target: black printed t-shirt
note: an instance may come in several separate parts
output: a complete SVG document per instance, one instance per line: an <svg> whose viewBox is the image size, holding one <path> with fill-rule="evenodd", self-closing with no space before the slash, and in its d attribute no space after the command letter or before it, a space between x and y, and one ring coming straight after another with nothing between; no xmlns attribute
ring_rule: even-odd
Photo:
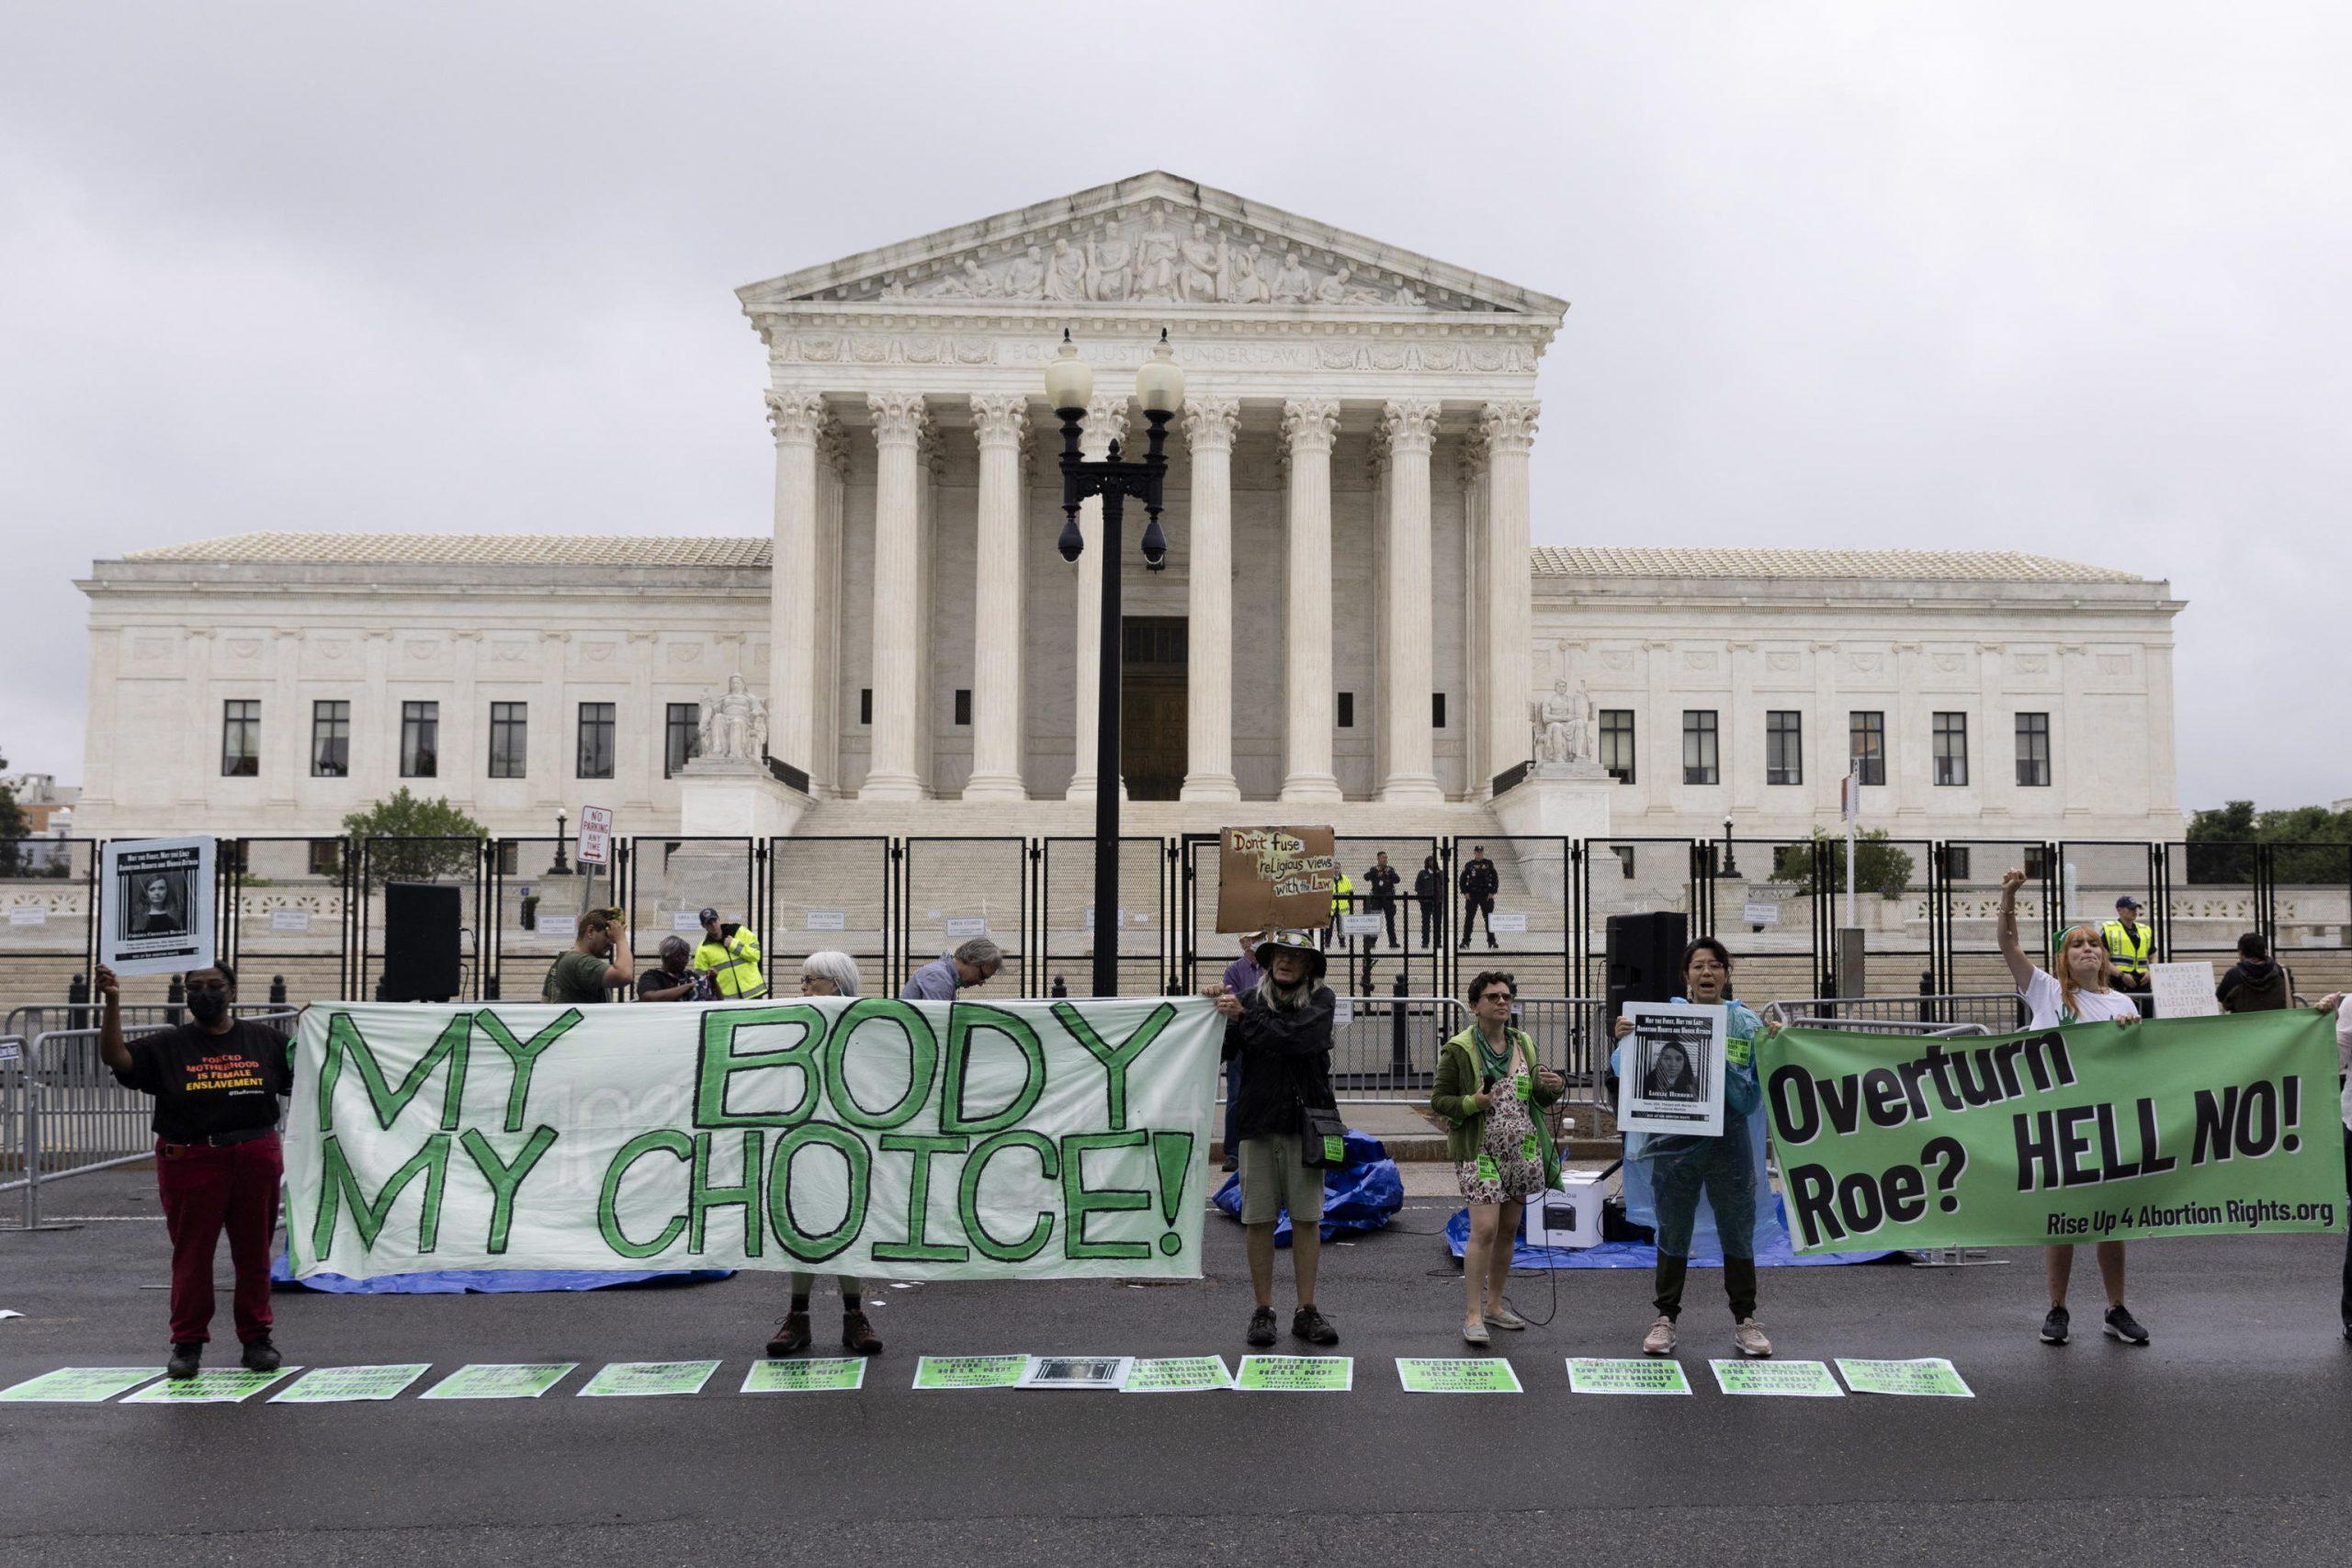
<svg viewBox="0 0 2352 1568"><path fill-rule="evenodd" d="M285 1036L263 1025L238 1020L224 1034L209 1034L192 1022L126 1043L132 1066L114 1075L121 1084L155 1097L154 1134L167 1143L192 1143L222 1134L276 1127L279 1115L278 1097L292 1091Z"/></svg>

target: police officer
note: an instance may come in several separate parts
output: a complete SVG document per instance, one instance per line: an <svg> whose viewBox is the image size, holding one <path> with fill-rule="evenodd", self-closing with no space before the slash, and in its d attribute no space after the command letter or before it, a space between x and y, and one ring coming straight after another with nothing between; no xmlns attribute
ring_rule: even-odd
<svg viewBox="0 0 2352 1568"><path fill-rule="evenodd" d="M707 907L698 912L706 938L692 955L691 967L709 974L718 1000L755 999L768 993L758 937L744 925L723 926L717 908Z"/></svg>
<svg viewBox="0 0 2352 1568"><path fill-rule="evenodd" d="M2117 974L2116 989L2143 994L2149 992L2153 928L2139 922L2140 902L2128 894L2116 899L2117 918L2102 925L2102 935Z"/></svg>

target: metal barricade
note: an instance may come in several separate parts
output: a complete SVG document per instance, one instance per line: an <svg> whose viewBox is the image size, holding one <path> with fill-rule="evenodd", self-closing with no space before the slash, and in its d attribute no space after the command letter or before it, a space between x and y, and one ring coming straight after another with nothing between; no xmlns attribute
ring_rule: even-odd
<svg viewBox="0 0 2352 1568"><path fill-rule="evenodd" d="M1791 998L1766 1003L1763 1016L1787 1022L1801 1017L1822 1027L1859 1029L1875 1022L1981 1025L1984 1033L2009 1033L2028 1027L2031 1014L2016 992L1988 993L1884 995L1847 998ZM1883 1031L1889 1032L1913 1032L1917 1031Z"/></svg>
<svg viewBox="0 0 2352 1568"><path fill-rule="evenodd" d="M27 1185L29 1179L23 1134L23 1120L27 1091L26 1055L28 1042L23 1035L13 1032L0 1035L0 1193Z"/></svg>
<svg viewBox="0 0 2352 1568"><path fill-rule="evenodd" d="M120 1085L98 1055L96 1027L47 1031L31 1038L16 1067L14 1094L0 1088L0 1108L13 1100L19 1134L20 1175L0 1186L24 1189L22 1229L40 1229L41 1187L72 1177L153 1157L153 1104L149 1096ZM290 1009L247 1018L249 1021L287 1025L298 1015ZM147 1037L171 1026L161 1023L126 1028L126 1040Z"/></svg>
<svg viewBox="0 0 2352 1568"><path fill-rule="evenodd" d="M1469 1025L1468 1009L1457 998L1430 996L1343 997L1338 999L1330 1077L1338 1103L1378 1103L1425 1099L1433 1080L1438 1053L1445 1041Z"/></svg>
<svg viewBox="0 0 2352 1568"><path fill-rule="evenodd" d="M1562 1074L1569 1085L1566 1099L1596 1110L1614 1111L1614 1104L1606 1092L1607 1068L1611 1046L1607 1005L1602 998L1520 996L1517 1002L1519 1025L1535 1043L1539 1061Z"/></svg>
<svg viewBox="0 0 2352 1568"><path fill-rule="evenodd" d="M1924 1038L1989 1036L1994 1031L1978 1022L1941 1023L1896 1019L1847 1019L1788 1014L1781 1010L1783 1004L1774 1003L1767 1007L1768 1021L1785 1026L1834 1031L1843 1032Z"/></svg>

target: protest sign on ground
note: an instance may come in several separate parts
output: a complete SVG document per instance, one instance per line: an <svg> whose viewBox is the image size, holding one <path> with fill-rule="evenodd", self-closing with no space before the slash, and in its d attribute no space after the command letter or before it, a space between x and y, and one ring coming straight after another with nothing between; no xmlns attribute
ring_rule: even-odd
<svg viewBox="0 0 2352 1568"><path fill-rule="evenodd" d="M267 1372L233 1369L202 1370L193 1377L153 1382L124 1398L122 1404L238 1404L301 1370L290 1367Z"/></svg>
<svg viewBox="0 0 2352 1568"><path fill-rule="evenodd" d="M1671 1359L1568 1358L1566 1361L1572 1393L1609 1394L1690 1394L1693 1392L1680 1365Z"/></svg>
<svg viewBox="0 0 2352 1568"><path fill-rule="evenodd" d="M1811 1029L1785 1029L1758 1042L1766 1099L1797 1251L2071 1243L2196 1234L2267 1234L2341 1229L2345 1200L2333 1019L2310 1009L2217 1018L2093 1023L2007 1036L1925 1041Z"/></svg>
<svg viewBox="0 0 2352 1568"><path fill-rule="evenodd" d="M1396 1364L1402 1389L1408 1393L1518 1393L1523 1391L1509 1359L1498 1358L1396 1358Z"/></svg>
<svg viewBox="0 0 2352 1568"><path fill-rule="evenodd" d="M289 1260L298 1276L324 1270L359 1278L426 1269L806 1269L813 1265L876 1279L1198 1278L1207 1173L1204 1160L1222 1021L1204 998L990 1003L829 998L652 1008L316 1005L302 1019L286 1146Z"/></svg>
<svg viewBox="0 0 2352 1568"><path fill-rule="evenodd" d="M689 1394L698 1393L720 1363L714 1360L611 1363L599 1370L579 1392L580 1397L617 1397Z"/></svg>
<svg viewBox="0 0 2352 1568"><path fill-rule="evenodd" d="M1350 1392L1352 1385L1352 1358L1341 1357L1302 1357L1273 1355L1250 1355L1243 1357L1236 1380L1236 1389L1244 1392Z"/></svg>
<svg viewBox="0 0 2352 1568"><path fill-rule="evenodd" d="M1257 931L1270 926L1287 929L1320 928L1329 922L1332 910L1331 898L1339 873L1333 829L1329 827L1227 828L1222 831L1220 849L1216 931L1223 933Z"/></svg>
<svg viewBox="0 0 2352 1568"><path fill-rule="evenodd" d="M1721 1393L1731 1395L1767 1395L1833 1398L1843 1397L1844 1393L1824 1362L1816 1360L1751 1360L1712 1359L1710 1363Z"/></svg>
<svg viewBox="0 0 2352 1568"><path fill-rule="evenodd" d="M1838 1369L1850 1390L1857 1394L1973 1398L1974 1394L1950 1360L1939 1358L1903 1359L1838 1359Z"/></svg>
<svg viewBox="0 0 2352 1568"><path fill-rule="evenodd" d="M863 1357L803 1359L763 1359L752 1362L740 1391L743 1393L855 1391L862 1388L866 1362Z"/></svg>
<svg viewBox="0 0 2352 1568"><path fill-rule="evenodd" d="M958 1390L1014 1387L1027 1369L1030 1358L1024 1354L968 1356L920 1356L911 1386L918 1390Z"/></svg>
<svg viewBox="0 0 2352 1568"><path fill-rule="evenodd" d="M71 1367L58 1369L0 1390L0 1402L90 1404L100 1403L161 1376L162 1368L95 1367Z"/></svg>
<svg viewBox="0 0 2352 1568"><path fill-rule="evenodd" d="M567 1361L562 1363L472 1364L462 1366L419 1396L424 1399L487 1399L537 1398L562 1381L579 1363Z"/></svg>
<svg viewBox="0 0 2352 1568"><path fill-rule="evenodd" d="M311 1371L299 1381L273 1394L270 1403L311 1404L378 1401L393 1399L430 1369L430 1362L322 1368Z"/></svg>
<svg viewBox="0 0 2352 1568"><path fill-rule="evenodd" d="M1146 1393L1229 1390L1233 1385L1232 1375L1219 1356L1179 1358L1136 1359L1120 1390L1125 1393Z"/></svg>

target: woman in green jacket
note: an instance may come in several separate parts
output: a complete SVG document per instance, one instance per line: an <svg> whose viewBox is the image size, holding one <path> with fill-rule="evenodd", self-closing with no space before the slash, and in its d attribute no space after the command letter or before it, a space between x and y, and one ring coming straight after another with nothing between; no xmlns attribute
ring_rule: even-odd
<svg viewBox="0 0 2352 1568"><path fill-rule="evenodd" d="M1431 1111L1451 1123L1447 1139L1471 1222L1464 1258L1465 1298L1463 1338L1476 1347L1490 1343L1489 1327L1521 1330L1527 1325L1505 1303L1505 1289L1524 1201L1549 1188L1557 1179L1557 1158L1538 1111L1560 1099L1566 1080L1539 1066L1531 1037L1510 1025L1515 1001L1515 979L1505 972L1478 973L1467 991L1475 1023L1445 1043L1441 1052L1430 1100Z"/></svg>

